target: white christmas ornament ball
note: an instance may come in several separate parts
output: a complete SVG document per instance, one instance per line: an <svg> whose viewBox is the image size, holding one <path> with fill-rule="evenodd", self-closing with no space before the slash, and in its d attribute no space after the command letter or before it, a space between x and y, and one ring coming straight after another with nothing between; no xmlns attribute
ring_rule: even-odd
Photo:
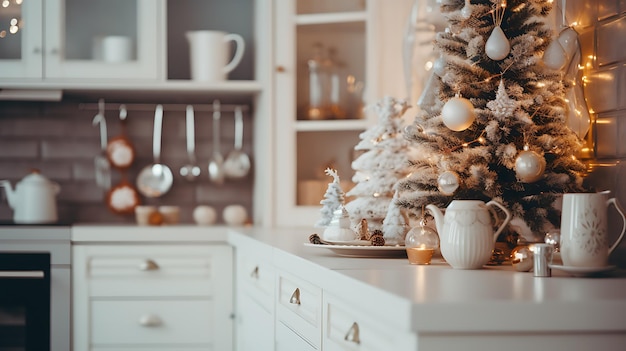
<svg viewBox="0 0 626 351"><path fill-rule="evenodd" d="M222 216L226 224L235 226L238 225L242 225L246 222L247 218L247 211L245 207L241 205L229 205L224 208Z"/></svg>
<svg viewBox="0 0 626 351"><path fill-rule="evenodd" d="M542 178L546 166L546 162L544 158L536 152L528 150L525 147L525 150L521 151L516 159L515 166L516 177L522 182L529 183L535 182Z"/></svg>
<svg viewBox="0 0 626 351"><path fill-rule="evenodd" d="M472 103L467 99L460 97L453 97L446 102L442 109L441 114L444 125L454 131L462 131L470 127L474 121L476 117Z"/></svg>
<svg viewBox="0 0 626 351"><path fill-rule="evenodd" d="M205 205L198 205L194 210L192 215L195 222L199 225L210 225L215 224L217 217L217 213L213 207Z"/></svg>
<svg viewBox="0 0 626 351"><path fill-rule="evenodd" d="M452 171L445 171L437 179L439 191L444 195L453 195L456 191L460 185L460 181L459 177L457 173Z"/></svg>

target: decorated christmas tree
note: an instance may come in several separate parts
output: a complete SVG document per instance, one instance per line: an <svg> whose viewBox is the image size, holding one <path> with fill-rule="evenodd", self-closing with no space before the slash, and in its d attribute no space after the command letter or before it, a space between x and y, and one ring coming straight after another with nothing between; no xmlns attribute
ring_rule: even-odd
<svg viewBox="0 0 626 351"><path fill-rule="evenodd" d="M327 168L325 174L332 177L333 181L329 183L323 199L319 202L323 207L320 209L321 217L315 225L317 227L324 227L328 226L333 218L334 212L344 204L345 199L344 192L341 187L340 183L340 179L336 170Z"/></svg>
<svg viewBox="0 0 626 351"><path fill-rule="evenodd" d="M544 65L543 55L553 38L553 32L547 23L553 0L441 0L441 11L448 21L448 29L437 34L435 45L441 56L434 64L436 98L427 106L422 106L422 112L405 132L406 136L419 151L420 157L412 159L412 174L398 183L398 205L418 217L423 206L432 203L444 208L454 199L498 200L535 235L544 234L548 228L559 225L560 214L553 204L561 193L583 191L582 182L585 166L575 156L582 145L577 135L567 127L567 106L565 97L569 88L563 79L563 72Z"/></svg>
<svg viewBox="0 0 626 351"><path fill-rule="evenodd" d="M345 206L355 227L359 225L363 219L367 220L368 228L372 231L381 229L394 193L394 186L399 179L403 178L409 173L410 143L401 135L405 124L402 117L409 106L407 102L389 97L385 97L372 106L379 119L377 124L360 134L360 142L355 146L355 150L364 152L352 162L352 168L356 171L352 179L355 185L346 195L355 197Z"/></svg>

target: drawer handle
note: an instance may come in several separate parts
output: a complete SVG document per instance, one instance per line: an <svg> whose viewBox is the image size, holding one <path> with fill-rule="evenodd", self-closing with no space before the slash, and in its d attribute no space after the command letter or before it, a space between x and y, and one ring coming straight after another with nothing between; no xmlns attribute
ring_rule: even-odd
<svg viewBox="0 0 626 351"><path fill-rule="evenodd" d="M139 265L139 269L143 271L150 271L157 270L160 268L156 262L150 259L147 259Z"/></svg>
<svg viewBox="0 0 626 351"><path fill-rule="evenodd" d="M139 324L142 326L147 327L156 327L162 325L162 321L158 316L149 314L151 315L146 315L142 316L139 320Z"/></svg>
<svg viewBox="0 0 626 351"><path fill-rule="evenodd" d="M301 304L300 297L300 291L297 287L291 296L289 302L292 304L299 305Z"/></svg>
<svg viewBox="0 0 626 351"><path fill-rule="evenodd" d="M354 322L351 327L346 334L344 338L346 341L353 342L357 344L360 344L359 328L358 323Z"/></svg>
<svg viewBox="0 0 626 351"><path fill-rule="evenodd" d="M255 279L258 279L259 277L259 268L260 267L256 266L255 267L251 273L250 276Z"/></svg>

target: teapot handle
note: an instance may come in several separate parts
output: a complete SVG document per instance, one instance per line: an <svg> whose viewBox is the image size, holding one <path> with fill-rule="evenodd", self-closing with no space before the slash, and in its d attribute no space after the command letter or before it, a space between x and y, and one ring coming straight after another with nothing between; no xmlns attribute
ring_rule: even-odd
<svg viewBox="0 0 626 351"><path fill-rule="evenodd" d="M503 205L498 202L494 200L492 200L486 203L487 207L494 205L500 208L504 213L506 217L494 234L493 239L494 243L496 241L498 236L507 224L509 223L511 219L511 215L510 211L503 206Z"/></svg>

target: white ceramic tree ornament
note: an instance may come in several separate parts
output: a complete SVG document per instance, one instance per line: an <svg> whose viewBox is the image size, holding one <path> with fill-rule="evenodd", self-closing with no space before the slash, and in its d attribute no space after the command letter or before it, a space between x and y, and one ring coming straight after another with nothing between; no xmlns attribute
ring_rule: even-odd
<svg viewBox="0 0 626 351"><path fill-rule="evenodd" d="M495 26L490 35L485 45L485 54L491 59L495 61L499 61L505 58L509 55L511 47L510 43L504 32L500 26L502 22L506 6L506 2L499 2L493 12L493 19Z"/></svg>
<svg viewBox="0 0 626 351"><path fill-rule="evenodd" d="M515 170L518 180L525 183L532 183L537 181L543 177L546 165L546 159L536 152L529 149L528 145L524 145L524 150L520 152L515 161Z"/></svg>
<svg viewBox="0 0 626 351"><path fill-rule="evenodd" d="M470 127L474 121L476 117L472 103L467 99L463 98L458 94L446 102L441 111L442 120L445 126L454 131L462 131Z"/></svg>

